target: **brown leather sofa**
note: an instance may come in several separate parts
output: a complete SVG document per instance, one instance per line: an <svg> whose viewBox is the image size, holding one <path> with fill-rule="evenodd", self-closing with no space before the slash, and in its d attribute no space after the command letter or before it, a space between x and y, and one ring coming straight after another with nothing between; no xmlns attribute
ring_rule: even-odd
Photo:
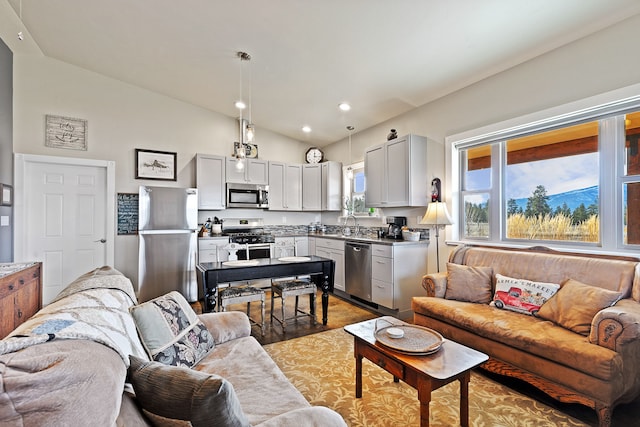
<svg viewBox="0 0 640 427"><path fill-rule="evenodd" d="M525 380L559 401L585 404L597 411L600 427L611 426L611 415L615 405L632 401L640 395L640 260L629 257L590 256L559 252L539 247L522 250L475 246L460 246L450 254L448 272L424 275L422 284L428 296L413 298L414 323L440 331L443 336L488 354L491 358L481 367L489 371ZM496 283L496 274L539 282L561 284L560 290L541 306L539 314L547 313L545 318L497 308L493 302L473 302L448 298L447 286L450 273L462 269L475 270L491 271L488 281L492 290L484 292L492 299ZM567 328L566 320L590 311L593 315L591 322L586 321L583 335ZM620 295L605 308L597 307L593 294L613 292ZM481 280L473 279L466 282L464 291L473 290ZM588 286L575 288L566 284L575 281Z"/></svg>

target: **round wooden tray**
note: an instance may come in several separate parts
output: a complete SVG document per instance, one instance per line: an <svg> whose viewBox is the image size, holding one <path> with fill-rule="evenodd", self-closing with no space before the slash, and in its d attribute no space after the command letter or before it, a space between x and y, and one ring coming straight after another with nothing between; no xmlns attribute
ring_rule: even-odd
<svg viewBox="0 0 640 427"><path fill-rule="evenodd" d="M391 349L405 354L416 355L427 355L437 352L441 347L444 339L439 333L431 329L420 326L407 324L403 325L393 325L379 329L374 332L374 336L379 343ZM393 338L386 333L389 328L394 328L401 329L404 333L403 338Z"/></svg>

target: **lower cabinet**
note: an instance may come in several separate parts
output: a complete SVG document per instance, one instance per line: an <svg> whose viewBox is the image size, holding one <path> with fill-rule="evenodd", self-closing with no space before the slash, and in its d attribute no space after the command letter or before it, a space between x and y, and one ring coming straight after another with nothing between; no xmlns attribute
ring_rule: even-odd
<svg viewBox="0 0 640 427"><path fill-rule="evenodd" d="M295 237L295 255L298 256L307 256L311 254L310 250L309 249L309 238L305 236L297 236L299 237ZM314 248L314 252L315 254L315 250Z"/></svg>
<svg viewBox="0 0 640 427"><path fill-rule="evenodd" d="M201 238L198 242L198 263L209 262L220 262L228 260L228 251L221 247L228 245L229 241L228 237L216 237L212 238Z"/></svg>
<svg viewBox="0 0 640 427"><path fill-rule="evenodd" d="M335 271L334 288L344 292L345 291L344 256L344 241L340 240L321 238L315 237L315 255L318 256L331 259L335 261Z"/></svg>
<svg viewBox="0 0 640 427"><path fill-rule="evenodd" d="M42 307L41 263L37 262L32 265L0 278L0 338L4 338L17 327L35 314Z"/></svg>
<svg viewBox="0 0 640 427"><path fill-rule="evenodd" d="M404 318L411 315L411 301L414 296L425 295L421 285L423 276L427 271L427 244L405 245L382 245L372 244L372 302L384 307L397 310L400 317Z"/></svg>
<svg viewBox="0 0 640 427"><path fill-rule="evenodd" d="M393 247L388 245L372 245L372 261L371 265L372 271L372 288L371 293L373 302L388 308L394 308L393 258Z"/></svg>
<svg viewBox="0 0 640 427"><path fill-rule="evenodd" d="M274 241L272 258L277 258L288 257L297 255L295 249L296 249L294 237L275 237Z"/></svg>

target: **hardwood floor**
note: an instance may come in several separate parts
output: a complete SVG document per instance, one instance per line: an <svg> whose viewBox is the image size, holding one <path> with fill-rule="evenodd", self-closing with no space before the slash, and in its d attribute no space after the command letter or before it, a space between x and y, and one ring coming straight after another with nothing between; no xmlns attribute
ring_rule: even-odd
<svg viewBox="0 0 640 427"><path fill-rule="evenodd" d="M317 323L313 325L308 316L288 321L286 325L286 330L284 334L278 321L270 322L271 292L266 290L265 319L266 330L264 336L261 335L259 326L252 326L252 335L263 345L275 342L287 340L342 327L346 325L378 317L377 313L355 305L333 294L329 294L328 322L326 326L322 324L321 294L317 293L316 302ZM255 320L260 321L260 307L258 303L251 303L250 317ZM299 298L299 309L309 312L309 299L306 295ZM287 316L293 315L295 297L287 298L286 309ZM228 309L242 311L246 311L246 304L235 304L228 306ZM275 302L275 311L279 317L280 302L278 298Z"/></svg>

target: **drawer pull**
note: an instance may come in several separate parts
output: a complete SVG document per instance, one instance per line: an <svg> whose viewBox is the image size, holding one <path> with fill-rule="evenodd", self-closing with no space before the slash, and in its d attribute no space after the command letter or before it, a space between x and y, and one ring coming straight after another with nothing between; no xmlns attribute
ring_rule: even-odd
<svg viewBox="0 0 640 427"><path fill-rule="evenodd" d="M11 283L8 287L9 290L13 290L14 289L14 285L12 284Z"/></svg>
<svg viewBox="0 0 640 427"><path fill-rule="evenodd" d="M23 310L18 309L18 314L17 312L18 318L21 318L23 314L22 311Z"/></svg>
<svg viewBox="0 0 640 427"><path fill-rule="evenodd" d="M378 359L378 363L377 363L381 368L385 368L386 364L385 360L383 359Z"/></svg>
<svg viewBox="0 0 640 427"><path fill-rule="evenodd" d="M21 284L22 286L25 282L24 279L19 279L20 286Z"/></svg>

